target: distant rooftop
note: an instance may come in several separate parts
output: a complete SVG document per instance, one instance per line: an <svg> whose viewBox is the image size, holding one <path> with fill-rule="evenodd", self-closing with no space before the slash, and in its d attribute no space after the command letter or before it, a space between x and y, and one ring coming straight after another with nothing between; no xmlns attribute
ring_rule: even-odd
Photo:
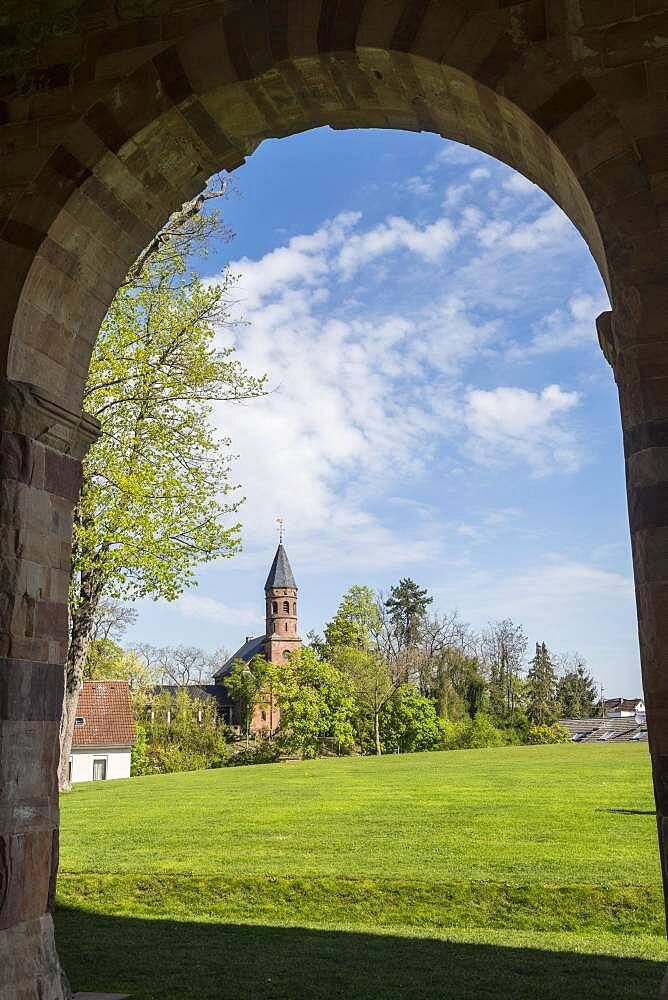
<svg viewBox="0 0 668 1000"><path fill-rule="evenodd" d="M639 722L635 717L627 718L605 718L597 717L584 719L560 719L559 724L570 731L572 741L585 743L600 742L606 742L647 741L647 727L645 722Z"/></svg>
<svg viewBox="0 0 668 1000"><path fill-rule="evenodd" d="M73 747L110 745L115 746L128 746L135 743L135 731L128 682L115 680L113 681L85 681L79 693L76 714L77 720L82 720L75 723L73 738Z"/></svg>
<svg viewBox="0 0 668 1000"><path fill-rule="evenodd" d="M236 660L241 660L248 663L257 655L264 655L265 649L266 636L263 635L258 637L248 637L245 642L226 662L214 675L214 680L218 680L230 674Z"/></svg>
<svg viewBox="0 0 668 1000"><path fill-rule="evenodd" d="M606 711L628 711L633 712L640 706L645 704L641 698L633 698L629 699L621 697L618 698L606 699L605 704Z"/></svg>

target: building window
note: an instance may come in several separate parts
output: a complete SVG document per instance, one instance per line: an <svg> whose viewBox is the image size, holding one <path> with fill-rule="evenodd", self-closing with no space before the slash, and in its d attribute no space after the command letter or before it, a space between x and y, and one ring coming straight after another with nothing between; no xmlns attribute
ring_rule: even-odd
<svg viewBox="0 0 668 1000"><path fill-rule="evenodd" d="M272 605L272 613L276 614L278 611L278 602L273 600Z"/></svg>
<svg viewBox="0 0 668 1000"><path fill-rule="evenodd" d="M85 723L85 718L83 717L75 717L75 726L83 726Z"/></svg>
<svg viewBox="0 0 668 1000"><path fill-rule="evenodd" d="M70 756L68 763L68 783L71 783L72 777L72 759Z"/></svg>
<svg viewBox="0 0 668 1000"><path fill-rule="evenodd" d="M287 602L287 600L283 602L283 612L285 613L289 613L290 609L290 605L288 600Z"/></svg>
<svg viewBox="0 0 668 1000"><path fill-rule="evenodd" d="M93 759L93 780L106 780L107 770L107 759Z"/></svg>
<svg viewBox="0 0 668 1000"><path fill-rule="evenodd" d="M297 607L296 602L293 602L293 613L296 617L297 611Z"/></svg>
<svg viewBox="0 0 668 1000"><path fill-rule="evenodd" d="M285 630L287 633L288 629L288 622L285 622Z"/></svg>
<svg viewBox="0 0 668 1000"><path fill-rule="evenodd" d="M290 650L286 649L283 652L283 658L287 660L288 659L290 654Z"/></svg>
<svg viewBox="0 0 668 1000"><path fill-rule="evenodd" d="M262 721L266 721L267 716L266 715L266 711L263 710L261 713L261 717Z"/></svg>

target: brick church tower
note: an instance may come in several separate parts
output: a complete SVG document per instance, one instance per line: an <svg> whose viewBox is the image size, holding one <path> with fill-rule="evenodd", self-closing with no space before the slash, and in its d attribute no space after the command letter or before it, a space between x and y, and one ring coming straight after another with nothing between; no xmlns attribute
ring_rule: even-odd
<svg viewBox="0 0 668 1000"><path fill-rule="evenodd" d="M277 663L283 662L289 654L301 646L301 640L298 633L297 598L298 590L282 540L279 544L265 584L266 617L265 648L265 656L270 662Z"/></svg>
<svg viewBox="0 0 668 1000"><path fill-rule="evenodd" d="M223 691L226 677L231 673L237 660L250 664L254 656L262 655L269 661L276 664L285 662L290 653L301 647L301 639L298 633L297 598L298 589L281 538L265 584L265 600L266 618L265 635L247 638L244 643L215 674L213 690ZM263 704L256 707L251 723L251 731L257 734L273 735L280 722L280 708L271 689ZM229 713L230 720L236 725L241 725L239 706L227 695L220 694L218 699L222 713Z"/></svg>

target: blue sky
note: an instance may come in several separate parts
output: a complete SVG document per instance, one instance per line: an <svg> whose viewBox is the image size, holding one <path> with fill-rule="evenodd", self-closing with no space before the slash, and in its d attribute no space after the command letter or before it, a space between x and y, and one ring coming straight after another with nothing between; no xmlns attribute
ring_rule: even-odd
<svg viewBox="0 0 668 1000"><path fill-rule="evenodd" d="M242 406L220 405L215 422L232 440L235 479L242 484L244 554L202 568L198 587L173 604L142 602L129 640L236 648L246 636L263 632L263 582L276 545L276 516L285 518L287 550L300 588L300 630L321 629L349 585L360 582L384 590L405 575L428 587L441 611L455 610L475 627L506 616L524 625L531 643L544 640L556 652L579 650L610 695L641 693L617 397L614 381L595 340L595 316L608 305L603 284L583 239L551 200L527 180L486 155L435 136L378 130L342 132L323 129L263 144L235 174L225 216L236 235L232 243L215 247L202 271L213 280L228 259L237 276L235 313L245 324L220 331L221 344L233 342L250 371L268 373L272 394Z"/></svg>

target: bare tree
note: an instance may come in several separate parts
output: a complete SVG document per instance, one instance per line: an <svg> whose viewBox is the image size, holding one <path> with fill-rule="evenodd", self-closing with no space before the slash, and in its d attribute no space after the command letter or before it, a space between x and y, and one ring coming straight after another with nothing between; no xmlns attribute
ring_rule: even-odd
<svg viewBox="0 0 668 1000"><path fill-rule="evenodd" d="M137 612L133 607L115 599L106 597L101 599L95 610L91 635L91 642L110 640L114 642L119 642L125 634L128 628L137 621Z"/></svg>
<svg viewBox="0 0 668 1000"><path fill-rule="evenodd" d="M185 645L154 647L148 644L140 644L135 651L149 668L153 670L163 684L170 684L180 687L184 687L209 683L213 671L218 665L217 658L198 647Z"/></svg>
<svg viewBox="0 0 668 1000"><path fill-rule="evenodd" d="M166 255L173 255L174 259L188 255L193 245L201 241L204 236L207 240L216 237L227 241L232 238L232 231L222 220L216 219L214 227L202 219L202 210L208 201L223 198L228 194L228 181L220 174L215 174L208 182L206 189L184 204L169 217L168 221L144 249L130 267L123 284L137 283L145 276L149 263L160 254L164 259Z"/></svg>
<svg viewBox="0 0 668 1000"><path fill-rule="evenodd" d="M528 641L522 626L514 624L510 619L494 622L490 622L480 637L480 648L481 658L487 669L490 699L493 709L498 716L509 715L516 709L518 682L524 669L524 664Z"/></svg>

